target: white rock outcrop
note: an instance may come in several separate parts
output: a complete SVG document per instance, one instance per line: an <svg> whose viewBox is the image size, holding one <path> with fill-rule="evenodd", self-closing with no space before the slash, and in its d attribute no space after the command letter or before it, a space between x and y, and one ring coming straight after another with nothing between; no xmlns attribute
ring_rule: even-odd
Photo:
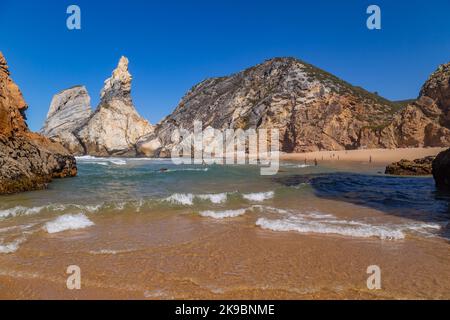
<svg viewBox="0 0 450 320"><path fill-rule="evenodd" d="M128 61L127 57L121 57L117 67L113 72L111 77L107 79L101 92L101 100L96 110L92 112L90 106L90 99L84 87L76 87L66 90L54 96L42 133L47 136L62 143L73 153L79 155L106 156L136 156L136 144L138 139L153 132L154 128L150 123L139 115L132 102L131 91L132 77L128 70Z"/></svg>
<svg viewBox="0 0 450 320"><path fill-rule="evenodd" d="M85 125L92 115L92 111L90 103L90 97L85 86L74 86L74 87L64 90L54 96L52 100L45 124L41 130L41 134L46 136L55 141L59 142L72 153L77 155L84 154L85 151L77 136L77 132Z"/></svg>

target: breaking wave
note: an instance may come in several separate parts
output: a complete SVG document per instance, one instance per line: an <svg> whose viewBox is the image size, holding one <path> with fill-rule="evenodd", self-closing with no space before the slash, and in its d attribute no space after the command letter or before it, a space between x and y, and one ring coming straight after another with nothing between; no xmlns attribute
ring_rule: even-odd
<svg viewBox="0 0 450 320"><path fill-rule="evenodd" d="M394 240L404 239L405 235L402 231L385 227L358 223L354 223L347 221L331 221L327 222L306 220L301 217L292 216L287 218L272 220L261 218L257 220L256 225L264 229L275 231L293 231L301 233L332 234L354 237L360 237L364 238L377 237L381 239Z"/></svg>
<svg viewBox="0 0 450 320"><path fill-rule="evenodd" d="M4 243L3 241L0 241L0 253L5 254L13 253L17 251L18 250L20 245L26 241L26 239L24 238L20 238L8 243Z"/></svg>
<svg viewBox="0 0 450 320"><path fill-rule="evenodd" d="M271 199L273 198L275 194L274 191L270 191L268 192L253 193L247 194L243 194L243 198L250 201L258 202L262 202L266 200Z"/></svg>
<svg viewBox="0 0 450 320"><path fill-rule="evenodd" d="M408 233L430 236L436 236L435 232L440 230L444 227L440 224L430 223L411 222L399 224L370 224L365 222L341 219L338 218L333 215L315 211L302 213L294 213L293 211L267 207L259 207L260 210L270 211L282 214L283 217L276 219L259 218L256 222L256 225L264 229L275 231L294 232L309 234L332 234L360 238L367 238L376 237L383 240L400 240L405 238Z"/></svg>
<svg viewBox="0 0 450 320"><path fill-rule="evenodd" d="M214 218L215 219L220 219L231 218L240 216L244 215L247 211L249 209L238 209L236 210L232 210L212 211L213 210L201 211L199 214L204 217Z"/></svg>
<svg viewBox="0 0 450 320"><path fill-rule="evenodd" d="M69 215L64 215L59 217L52 221L48 222L44 225L44 229L49 233L57 233L68 230L72 230L83 229L94 225L94 223L87 218L84 214L71 215L67 214Z"/></svg>

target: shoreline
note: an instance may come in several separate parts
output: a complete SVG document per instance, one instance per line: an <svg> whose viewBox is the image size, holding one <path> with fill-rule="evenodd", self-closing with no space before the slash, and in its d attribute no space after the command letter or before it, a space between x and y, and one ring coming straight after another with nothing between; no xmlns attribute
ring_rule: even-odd
<svg viewBox="0 0 450 320"><path fill-rule="evenodd" d="M331 161L336 162L340 161L345 162L363 162L381 164L390 164L399 161L403 159L408 160L413 160L423 158L429 156L435 156L441 152L446 150L449 148L439 147L433 148L408 148L386 149L375 149L353 150L329 151L319 151L304 153L289 153L291 154L284 153L280 155L280 160L285 161L313 161L316 159L319 163L322 161Z"/></svg>

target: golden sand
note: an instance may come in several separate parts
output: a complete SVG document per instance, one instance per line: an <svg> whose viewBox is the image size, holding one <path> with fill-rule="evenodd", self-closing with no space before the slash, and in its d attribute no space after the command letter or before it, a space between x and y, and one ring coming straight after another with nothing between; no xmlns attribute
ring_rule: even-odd
<svg viewBox="0 0 450 320"><path fill-rule="evenodd" d="M322 151L303 153L283 154L281 157L282 160L304 161L305 159L310 162L315 160L319 161L341 161L364 162L368 162L384 164L400 161L401 159L412 160L422 158L428 156L435 156L439 153L447 149L448 148L410 148L404 149L400 148L398 149L376 149L360 150L338 151Z"/></svg>

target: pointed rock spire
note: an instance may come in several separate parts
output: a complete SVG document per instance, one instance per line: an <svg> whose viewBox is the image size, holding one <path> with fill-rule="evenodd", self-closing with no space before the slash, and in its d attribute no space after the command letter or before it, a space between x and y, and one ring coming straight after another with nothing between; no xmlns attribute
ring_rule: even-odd
<svg viewBox="0 0 450 320"><path fill-rule="evenodd" d="M131 103L131 87L132 77L128 69L129 60L124 56L122 56L119 61L117 68L113 71L112 76L105 81L104 86L101 92L101 102L106 103L111 100L118 99L124 100Z"/></svg>

